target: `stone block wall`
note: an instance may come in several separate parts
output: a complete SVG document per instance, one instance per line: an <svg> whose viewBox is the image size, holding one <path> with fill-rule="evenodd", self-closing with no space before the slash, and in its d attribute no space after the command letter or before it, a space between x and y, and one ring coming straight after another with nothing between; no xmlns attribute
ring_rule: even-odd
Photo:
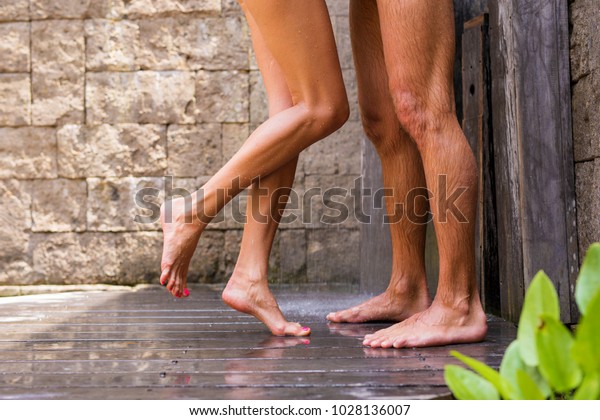
<svg viewBox="0 0 600 420"><path fill-rule="evenodd" d="M576 170L577 214L579 240L580 260L591 243L600 241L600 6L597 0L570 0L571 48L571 62L574 154Z"/></svg>
<svg viewBox="0 0 600 420"><path fill-rule="evenodd" d="M157 203L174 188L196 189L236 152L249 133L267 118L267 105L261 78L252 55L250 37L239 6L232 0L0 0L0 284L72 284L95 283L134 284L158 280L162 238L158 223L137 223L134 217L147 214L135 204L135 196L143 187L161 190ZM277 236L271 258L271 281L290 283L358 283L358 224L352 217L353 201L348 197L326 198L318 194L307 211L312 218L303 222L300 210L291 211L301 220L283 225ZM330 0L329 5L352 110L350 119L343 129L302 153L294 189L299 193L335 187L351 190L360 172L360 127L348 29L346 0ZM245 210L242 196L225 209L223 219L211 225L201 240L189 274L192 281L220 283L226 281L235 263L241 236L240 210ZM327 200L347 203L351 215L345 222L331 225L319 221L322 215L337 214Z"/></svg>

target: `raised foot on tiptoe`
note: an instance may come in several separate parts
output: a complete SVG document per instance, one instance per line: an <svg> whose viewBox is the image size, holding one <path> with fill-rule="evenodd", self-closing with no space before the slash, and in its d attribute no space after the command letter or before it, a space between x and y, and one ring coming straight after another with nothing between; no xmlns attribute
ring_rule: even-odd
<svg viewBox="0 0 600 420"><path fill-rule="evenodd" d="M227 284L222 294L223 301L229 306L236 310L253 316L265 324L274 335L279 336L306 336L310 334L310 328L304 327L297 323L287 321L283 315L275 299L269 289L266 281L262 280L257 281L248 279L234 273Z"/></svg>
<svg viewBox="0 0 600 420"><path fill-rule="evenodd" d="M165 286L174 297L187 297L190 293L186 287L188 270L190 262L195 250L203 228L199 223L191 223L188 217L186 221L185 204L184 199L175 199L161 206L161 214L160 218L164 239L161 263L161 270L160 283ZM166 206L169 206L169 212L166 211Z"/></svg>
<svg viewBox="0 0 600 420"><path fill-rule="evenodd" d="M484 340L487 332L487 323L485 314L478 299L470 304L451 307L435 302L426 310L390 327L366 336L362 344L375 348L388 348L425 347L464 343L472 343Z"/></svg>
<svg viewBox="0 0 600 420"><path fill-rule="evenodd" d="M406 319L414 314L425 310L431 303L426 289L417 293L396 293L389 290L358 305L348 309L328 314L326 319L332 322L359 323L374 321L401 321Z"/></svg>

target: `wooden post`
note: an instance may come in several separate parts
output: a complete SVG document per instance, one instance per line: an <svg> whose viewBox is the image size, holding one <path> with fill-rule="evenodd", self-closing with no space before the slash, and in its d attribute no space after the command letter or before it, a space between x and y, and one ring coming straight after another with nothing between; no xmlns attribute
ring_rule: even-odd
<svg viewBox="0 0 600 420"><path fill-rule="evenodd" d="M490 37L491 53L494 151L496 172L497 216L501 302L502 316L516 322L521 310L525 289L538 270L543 269L555 283L561 301L561 319L565 322L574 322L577 316L572 295L578 264L571 123L567 2L563 0L492 0L490 4Z"/></svg>
<svg viewBox="0 0 600 420"><path fill-rule="evenodd" d="M465 23L465 28L462 39L463 125L463 130L474 152L479 172L479 185L476 234L477 272L480 293L485 311L500 315L500 288L498 270L494 162L492 140L491 109L491 86L489 60L488 14L484 14Z"/></svg>
<svg viewBox="0 0 600 420"><path fill-rule="evenodd" d="M463 97L460 95L463 90L462 72L463 52L462 46L463 28L465 23L483 14L488 12L488 4L489 0L454 0L455 24L456 44L455 57L454 84L456 95L455 99L456 103L456 110L459 121L463 121Z"/></svg>

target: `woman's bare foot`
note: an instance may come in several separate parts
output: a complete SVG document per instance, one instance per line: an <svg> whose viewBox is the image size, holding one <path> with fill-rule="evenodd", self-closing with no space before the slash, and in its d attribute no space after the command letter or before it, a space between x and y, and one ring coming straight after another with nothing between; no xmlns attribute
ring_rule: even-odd
<svg viewBox="0 0 600 420"><path fill-rule="evenodd" d="M333 313L327 314L327 320L334 322L359 323L374 321L402 321L417 313L421 312L428 308L431 303L426 286L420 286L418 290L408 292L395 290L390 287L385 292L362 303L354 307Z"/></svg>
<svg viewBox="0 0 600 420"><path fill-rule="evenodd" d="M186 297L190 294L186 287L188 270L191 259L195 250L203 228L199 223L193 223L189 214L186 214L185 201L183 198L177 198L166 203L161 206L161 214L160 218L162 227L164 240L161 264L161 270L160 283L166 286L170 293L176 297Z"/></svg>
<svg viewBox="0 0 600 420"><path fill-rule="evenodd" d="M279 336L306 336L310 334L310 328L304 327L298 323L288 322L283 315L276 301L268 287L267 281L262 279L256 280L235 271L234 272L222 294L223 301L235 310L252 315L265 324L274 335Z"/></svg>
<svg viewBox="0 0 600 420"><path fill-rule="evenodd" d="M475 297L469 305L465 302L451 307L435 301L429 308L422 312L414 315L404 321L365 337L363 344L375 348L398 348L439 346L451 344L480 342L485 338L487 330L487 322L478 297Z"/></svg>

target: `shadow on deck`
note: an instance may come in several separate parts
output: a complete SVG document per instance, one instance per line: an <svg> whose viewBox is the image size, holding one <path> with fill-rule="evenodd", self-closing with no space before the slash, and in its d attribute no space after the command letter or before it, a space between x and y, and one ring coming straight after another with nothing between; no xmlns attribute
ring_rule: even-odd
<svg viewBox="0 0 600 420"><path fill-rule="evenodd" d="M325 319L326 313L361 301L365 297L333 292L302 292L280 291L277 295L285 315L313 328L309 338L283 338L271 336L264 326L253 318L233 311L224 305L216 291L195 286L191 297L185 300L175 300L159 287L132 292L81 292L0 299L0 399L318 399L445 398L451 396L443 381L443 366L456 361L447 354L453 348L497 367L506 347L517 336L513 324L491 317L488 338L484 343L422 349L370 349L362 346L361 337L390 324L330 324Z"/></svg>

